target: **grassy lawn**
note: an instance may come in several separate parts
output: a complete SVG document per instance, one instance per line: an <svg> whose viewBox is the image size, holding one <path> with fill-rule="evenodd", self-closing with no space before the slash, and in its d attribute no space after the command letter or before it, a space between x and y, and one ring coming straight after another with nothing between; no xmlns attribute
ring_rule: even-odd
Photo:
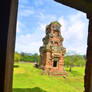
<svg viewBox="0 0 92 92"><path fill-rule="evenodd" d="M84 67L74 67L72 70L72 72L70 72L69 73L68 68L66 68L64 69L68 72L68 76L65 78L64 78L60 76L57 77L57 76L52 77L54 76L41 75L42 70L36 69L38 68L33 67L33 64L29 63L16 63L14 69L13 84L13 92L83 92L84 88L84 80L83 82L84 76Z"/></svg>

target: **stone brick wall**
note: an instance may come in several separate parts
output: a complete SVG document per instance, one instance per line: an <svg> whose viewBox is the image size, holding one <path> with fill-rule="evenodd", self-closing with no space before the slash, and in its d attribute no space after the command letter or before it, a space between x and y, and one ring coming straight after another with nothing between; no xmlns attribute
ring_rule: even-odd
<svg viewBox="0 0 92 92"><path fill-rule="evenodd" d="M46 30L46 35L43 39L43 46L40 47L40 63L39 67L43 69L47 72L54 73L52 74L57 73L62 73L66 72L64 70L64 55L66 50L63 46L62 44L63 40L63 36L62 38L60 30L61 24L60 26L59 22L55 21L55 22L50 23L52 24L47 25Z"/></svg>

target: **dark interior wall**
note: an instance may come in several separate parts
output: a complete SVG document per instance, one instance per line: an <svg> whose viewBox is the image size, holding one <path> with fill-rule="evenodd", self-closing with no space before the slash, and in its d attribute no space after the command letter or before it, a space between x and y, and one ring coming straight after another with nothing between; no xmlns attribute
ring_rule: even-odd
<svg viewBox="0 0 92 92"><path fill-rule="evenodd" d="M13 60L14 52L15 44L16 28L17 11L18 4L18 0L1 0L0 3L0 27L1 27L0 30L0 92L12 92L12 80L13 64Z"/></svg>
<svg viewBox="0 0 92 92"><path fill-rule="evenodd" d="M1 26L0 31L0 92L4 92L4 83L5 69L6 53L7 43L7 37L9 24L9 20L10 10L11 0L2 0L0 3L0 12L1 10L0 15L0 28Z"/></svg>

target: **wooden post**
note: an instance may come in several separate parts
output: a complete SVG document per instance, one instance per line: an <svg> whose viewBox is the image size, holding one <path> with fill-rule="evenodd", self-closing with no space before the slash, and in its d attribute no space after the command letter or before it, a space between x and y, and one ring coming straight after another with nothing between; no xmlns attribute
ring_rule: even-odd
<svg viewBox="0 0 92 92"><path fill-rule="evenodd" d="M13 62L14 52L15 44L16 28L16 24L17 14L18 4L18 0L2 0L0 3L1 11L0 16L1 14L0 19L1 17L0 22L0 28L1 26L0 33L0 92L12 92L12 79L13 75L12 77L13 73Z"/></svg>
<svg viewBox="0 0 92 92"><path fill-rule="evenodd" d="M90 16L88 15L89 22L88 35L88 41L87 46L88 44L87 51L87 60L86 65L85 74L84 81L85 79L84 83L85 82L84 84L85 88L85 92L92 92L92 16Z"/></svg>

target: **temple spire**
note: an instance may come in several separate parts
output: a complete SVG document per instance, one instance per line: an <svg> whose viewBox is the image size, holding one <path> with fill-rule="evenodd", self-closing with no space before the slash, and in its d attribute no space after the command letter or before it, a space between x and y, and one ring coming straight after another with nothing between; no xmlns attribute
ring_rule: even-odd
<svg viewBox="0 0 92 92"><path fill-rule="evenodd" d="M63 46L62 44L63 40L63 36L62 38L60 29L61 25L58 21L53 21L55 22L52 22L48 25L46 27L46 35L43 39L42 42L43 40L43 46L40 47L40 62L39 67L45 70L45 72L49 72L50 74L54 74L58 73L60 76L62 72L62 76L63 75L65 74L64 67L64 55L66 51L66 50Z"/></svg>

